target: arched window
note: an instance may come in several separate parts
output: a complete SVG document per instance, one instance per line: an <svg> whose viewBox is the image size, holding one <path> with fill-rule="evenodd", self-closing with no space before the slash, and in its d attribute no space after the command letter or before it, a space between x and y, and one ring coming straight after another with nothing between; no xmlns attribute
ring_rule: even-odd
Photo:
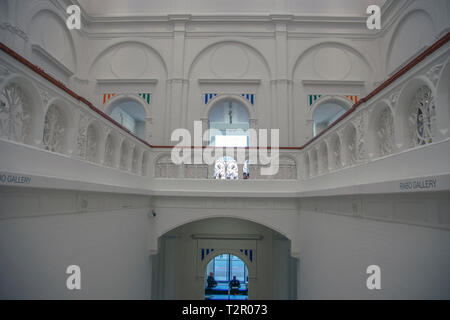
<svg viewBox="0 0 450 320"><path fill-rule="evenodd" d="M109 115L116 121L135 135L141 139L145 139L146 114L145 110L137 101L131 100L126 100L112 107L109 111Z"/></svg>
<svg viewBox="0 0 450 320"><path fill-rule="evenodd" d="M249 126L249 115L246 108L239 103L232 101L226 101L218 104L211 109L209 116L209 128L211 129L210 140L210 145L218 147L247 147L249 144L248 132Z"/></svg>
<svg viewBox="0 0 450 320"><path fill-rule="evenodd" d="M314 111L313 118L314 121L313 132L314 137L327 128L343 114L347 111L347 107L337 102L327 101L318 106Z"/></svg>
<svg viewBox="0 0 450 320"><path fill-rule="evenodd" d="M244 261L235 255L227 254L223 254L217 256L209 262L206 269L205 300L248 300L248 269Z"/></svg>
<svg viewBox="0 0 450 320"><path fill-rule="evenodd" d="M216 179L220 179L237 180L238 178L238 165L235 159L231 157L222 157L215 161L215 167L214 178Z"/></svg>

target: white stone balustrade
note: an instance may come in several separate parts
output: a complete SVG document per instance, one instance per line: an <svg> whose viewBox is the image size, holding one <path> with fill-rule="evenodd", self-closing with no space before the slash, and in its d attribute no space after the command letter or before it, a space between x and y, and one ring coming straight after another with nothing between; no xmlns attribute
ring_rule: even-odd
<svg viewBox="0 0 450 320"><path fill-rule="evenodd" d="M260 176L259 165L249 165L250 179L289 180L306 180L369 162L377 158L387 157L405 150L435 143L449 138L450 130L449 94L450 80L449 44L445 43L424 60L413 67L404 75L369 99L361 103L343 118L303 147L280 149L280 170L275 176ZM0 91L1 95L0 116L0 139L35 147L72 158L79 159L132 174L161 178L213 179L215 165L197 164L174 165L170 160L170 148L155 148L134 136L101 114L44 78L6 53L0 51ZM242 167L240 163L239 170L241 179ZM245 153L246 160L249 155L248 149Z"/></svg>

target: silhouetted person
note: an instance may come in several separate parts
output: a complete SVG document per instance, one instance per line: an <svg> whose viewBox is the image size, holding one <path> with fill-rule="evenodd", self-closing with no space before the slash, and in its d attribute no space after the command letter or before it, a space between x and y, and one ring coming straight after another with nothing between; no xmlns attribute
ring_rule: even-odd
<svg viewBox="0 0 450 320"><path fill-rule="evenodd" d="M239 280L236 279L236 276L233 276L233 280L230 281L229 286L230 290L230 294L238 294L239 292L240 284Z"/></svg>
<svg viewBox="0 0 450 320"><path fill-rule="evenodd" d="M208 290L213 288L217 286L217 282L215 281L214 276L212 272L211 271L207 279L207 287L206 289Z"/></svg>

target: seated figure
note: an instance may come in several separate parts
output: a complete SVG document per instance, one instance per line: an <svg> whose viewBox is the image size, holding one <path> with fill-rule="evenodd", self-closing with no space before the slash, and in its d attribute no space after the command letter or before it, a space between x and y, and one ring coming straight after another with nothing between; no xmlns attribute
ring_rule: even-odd
<svg viewBox="0 0 450 320"><path fill-rule="evenodd" d="M211 271L207 279L207 286L206 290L209 291L217 286L217 282L215 281L214 276L212 272Z"/></svg>
<svg viewBox="0 0 450 320"><path fill-rule="evenodd" d="M240 284L239 280L236 279L236 276L233 276L233 280L230 281L229 286L230 290L230 294L234 294L235 295L239 293L239 289L241 285Z"/></svg>

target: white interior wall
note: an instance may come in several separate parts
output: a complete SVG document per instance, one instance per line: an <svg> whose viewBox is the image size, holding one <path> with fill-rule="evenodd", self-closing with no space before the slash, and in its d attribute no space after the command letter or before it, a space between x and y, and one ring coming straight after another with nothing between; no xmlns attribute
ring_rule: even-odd
<svg viewBox="0 0 450 320"><path fill-rule="evenodd" d="M300 216L301 225L300 230L302 248L298 268L298 287L300 299L450 299L450 294L450 231L397 223L391 223L342 215L328 214L318 211L302 210ZM381 269L381 290L369 290L366 285L367 277L366 270L369 265L378 265Z"/></svg>
<svg viewBox="0 0 450 320"><path fill-rule="evenodd" d="M47 190L47 196L35 197L33 192L29 191L20 197L15 196L3 201L0 210L0 291L0 299L150 299L151 265L148 256L148 208L117 208L108 210L96 209L80 212L69 209L77 197L74 192L52 193ZM67 275L66 270L69 265L78 265L81 269L81 290L68 290L66 286ZM28 213L40 206L46 206L46 211L34 217L16 217L21 215L21 207L27 201ZM105 202L114 202L111 196L102 197L97 194L97 206L106 206ZM127 201L127 196L115 197Z"/></svg>

